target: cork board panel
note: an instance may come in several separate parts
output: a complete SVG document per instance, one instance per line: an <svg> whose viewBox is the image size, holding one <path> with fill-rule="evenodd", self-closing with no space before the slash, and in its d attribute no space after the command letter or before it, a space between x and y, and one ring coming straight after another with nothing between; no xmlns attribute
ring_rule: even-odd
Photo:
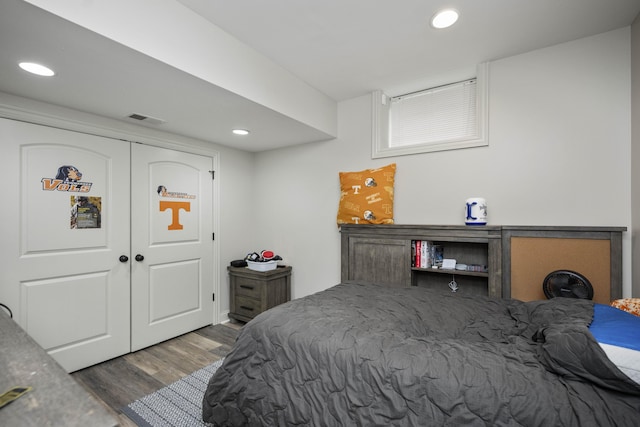
<svg viewBox="0 0 640 427"><path fill-rule="evenodd" d="M557 270L571 270L581 274L589 280L594 289L594 301L603 304L610 304L610 240L552 238L526 237L511 237L511 297L525 301L546 299L542 288L542 284L547 274Z"/></svg>

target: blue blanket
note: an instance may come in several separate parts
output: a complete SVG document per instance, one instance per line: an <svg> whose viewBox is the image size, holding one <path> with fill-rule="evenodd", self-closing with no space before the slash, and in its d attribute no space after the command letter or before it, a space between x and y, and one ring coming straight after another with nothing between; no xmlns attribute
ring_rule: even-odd
<svg viewBox="0 0 640 427"><path fill-rule="evenodd" d="M594 313L593 320L589 328L597 341L604 344L614 345L640 351L640 317L634 315L614 307L601 304L594 304Z"/></svg>

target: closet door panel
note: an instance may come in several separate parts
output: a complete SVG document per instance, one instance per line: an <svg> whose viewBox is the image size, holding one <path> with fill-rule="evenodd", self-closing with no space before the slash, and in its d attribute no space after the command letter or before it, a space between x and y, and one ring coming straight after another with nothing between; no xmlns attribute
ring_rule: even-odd
<svg viewBox="0 0 640 427"><path fill-rule="evenodd" d="M212 158L203 156L139 144L132 144L132 151L132 274L132 352L212 323L213 319L213 200Z"/></svg>
<svg viewBox="0 0 640 427"><path fill-rule="evenodd" d="M129 254L129 219L130 201L129 170L130 162L129 143L91 135L0 118L0 138L3 149L1 169L16 178L13 185L5 189L6 200L10 200L0 214L3 242L0 259L1 278L0 300L11 307L16 321L69 372L128 352L130 336L130 277L129 264L120 261L120 256Z"/></svg>

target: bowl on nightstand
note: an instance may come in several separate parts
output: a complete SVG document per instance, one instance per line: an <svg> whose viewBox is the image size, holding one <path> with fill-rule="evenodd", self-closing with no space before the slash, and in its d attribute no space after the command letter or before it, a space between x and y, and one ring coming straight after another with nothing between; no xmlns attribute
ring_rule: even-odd
<svg viewBox="0 0 640 427"><path fill-rule="evenodd" d="M252 261L246 261L249 269L256 271L264 272L273 270L277 268L277 261L256 262Z"/></svg>

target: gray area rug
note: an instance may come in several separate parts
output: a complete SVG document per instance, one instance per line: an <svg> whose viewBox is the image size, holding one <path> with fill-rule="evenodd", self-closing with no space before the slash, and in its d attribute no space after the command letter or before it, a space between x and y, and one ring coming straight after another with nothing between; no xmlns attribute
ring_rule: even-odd
<svg viewBox="0 0 640 427"><path fill-rule="evenodd" d="M202 421L202 401L209 379L222 364L223 360L218 361L187 376L122 408L122 412L141 427L184 427L211 426Z"/></svg>

